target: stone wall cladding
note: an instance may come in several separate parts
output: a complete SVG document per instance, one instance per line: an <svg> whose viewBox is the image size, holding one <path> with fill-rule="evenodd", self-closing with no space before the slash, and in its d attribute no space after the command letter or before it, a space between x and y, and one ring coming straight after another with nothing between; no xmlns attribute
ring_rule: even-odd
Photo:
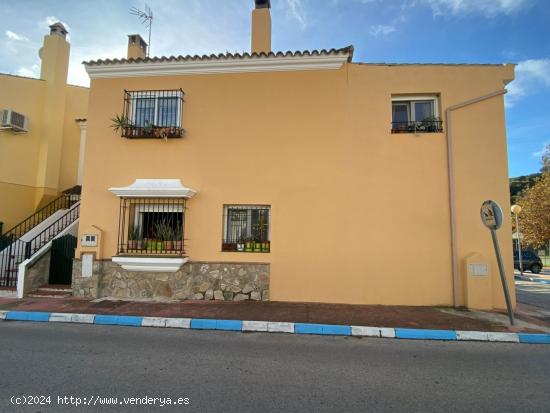
<svg viewBox="0 0 550 413"><path fill-rule="evenodd" d="M103 262L101 261L94 260L93 267L93 273L92 277L82 277L82 266L81 260L73 259L72 278L72 286L73 296L77 297L94 298L98 298L98 284L103 268Z"/></svg>
<svg viewBox="0 0 550 413"><path fill-rule="evenodd" d="M51 251L48 250L45 254L40 257L32 264L28 266L25 272L24 295L29 293L48 283L49 279L49 269L50 265Z"/></svg>
<svg viewBox="0 0 550 413"><path fill-rule="evenodd" d="M269 264L259 263L188 262L182 266L180 270L174 273L142 272L135 272L127 271L118 265L109 260L94 262L93 277L83 279L80 275L80 261L75 260L73 271L73 295L84 297L97 297L173 299L196 299L237 301L248 300L265 301L269 300L269 283L270 271Z"/></svg>

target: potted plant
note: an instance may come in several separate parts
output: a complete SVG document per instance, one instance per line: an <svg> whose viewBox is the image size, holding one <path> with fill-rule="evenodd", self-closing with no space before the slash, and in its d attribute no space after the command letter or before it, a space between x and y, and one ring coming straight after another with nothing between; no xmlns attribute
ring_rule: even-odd
<svg viewBox="0 0 550 413"><path fill-rule="evenodd" d="M141 129L141 136L148 137L154 137L154 125L150 123L147 121L145 121L145 127L144 125Z"/></svg>
<svg viewBox="0 0 550 413"><path fill-rule="evenodd" d="M147 248L147 252L149 253L153 253L157 252L157 241L153 239L147 239L147 244L146 242Z"/></svg>
<svg viewBox="0 0 550 413"><path fill-rule="evenodd" d="M134 250L138 249L138 241L140 237L140 230L138 226L135 226L129 230L128 237L128 250Z"/></svg>
<svg viewBox="0 0 550 413"><path fill-rule="evenodd" d="M431 116L422 120L421 125L425 131L432 132L436 132L440 131L441 127L441 118L435 116Z"/></svg>
<svg viewBox="0 0 550 413"><path fill-rule="evenodd" d="M253 240L251 237L247 237L244 242L244 251L247 252L252 252L253 250Z"/></svg>
<svg viewBox="0 0 550 413"><path fill-rule="evenodd" d="M179 226L174 229L173 228L172 234L173 246L174 250L179 251L183 251L183 232L182 227Z"/></svg>
<svg viewBox="0 0 550 413"><path fill-rule="evenodd" d="M260 240L259 239L255 239L253 245L253 251L256 252L261 252L261 244L262 244Z"/></svg>
<svg viewBox="0 0 550 413"><path fill-rule="evenodd" d="M245 247L245 238L242 236L240 236L238 241L237 244L237 251L241 252L244 251Z"/></svg>
<svg viewBox="0 0 550 413"><path fill-rule="evenodd" d="M116 132L122 131L122 135L124 136L128 136L128 133L127 129L134 127L133 126L129 119L124 115L117 115L113 118L111 118L112 123L111 128Z"/></svg>
<svg viewBox="0 0 550 413"><path fill-rule="evenodd" d="M261 252L269 252L270 250L270 241L265 241L261 243Z"/></svg>
<svg viewBox="0 0 550 413"><path fill-rule="evenodd" d="M164 221L155 224L155 235L158 240L157 245L157 250L163 251L161 250L171 251L173 248L173 231L170 225L169 225Z"/></svg>

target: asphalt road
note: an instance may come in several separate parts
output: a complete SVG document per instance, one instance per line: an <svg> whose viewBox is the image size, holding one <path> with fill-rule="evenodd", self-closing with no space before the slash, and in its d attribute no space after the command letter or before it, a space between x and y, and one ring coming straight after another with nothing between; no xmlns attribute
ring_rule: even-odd
<svg viewBox="0 0 550 413"><path fill-rule="evenodd" d="M550 284L536 282L522 281L516 280L516 289L517 301L526 304L538 307L546 311L550 311ZM550 282L550 269L545 268L538 276L545 276ZM529 276L533 276L533 274L529 272L525 272L525 275ZM519 270L514 273L519 275Z"/></svg>
<svg viewBox="0 0 550 413"><path fill-rule="evenodd" d="M23 322L0 322L0 412L114 411L279 412L415 412L472 412L548 412L550 408L550 346L462 342L436 342L297 335L223 332ZM58 405L58 396L70 396L91 399L114 396L119 397L154 397L189 398L189 404L177 406L93 406ZM51 396L51 405L15 406L9 402L12 395Z"/></svg>

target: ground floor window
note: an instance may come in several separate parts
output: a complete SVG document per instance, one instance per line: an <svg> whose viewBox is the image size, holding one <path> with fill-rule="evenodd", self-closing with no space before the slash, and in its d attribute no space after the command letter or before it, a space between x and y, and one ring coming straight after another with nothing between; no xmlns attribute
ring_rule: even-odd
<svg viewBox="0 0 550 413"><path fill-rule="evenodd" d="M224 205L224 227L222 245L222 251L255 252L270 252L270 206L266 205Z"/></svg>
<svg viewBox="0 0 550 413"><path fill-rule="evenodd" d="M185 198L121 198L120 205L119 231L118 242L118 254L143 255L184 255L185 202Z"/></svg>

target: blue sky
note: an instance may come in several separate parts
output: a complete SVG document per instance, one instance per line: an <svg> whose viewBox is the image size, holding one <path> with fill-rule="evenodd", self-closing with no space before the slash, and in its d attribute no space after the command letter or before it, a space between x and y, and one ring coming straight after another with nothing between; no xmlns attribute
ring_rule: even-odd
<svg viewBox="0 0 550 413"><path fill-rule="evenodd" d="M543 147L550 142L550 0L272 0L273 50L291 50L338 47L354 44L355 48L354 61L370 62L517 63L516 79L509 87L506 108L510 177L536 172L540 169L540 157ZM144 8L143 0L0 0L3 19L0 23L0 72L38 77L40 62L37 53L48 25L59 19L68 26L71 45L69 83L87 85L89 80L80 62L90 59L125 56L127 35L138 32L146 38L145 28L127 11L133 6ZM151 46L151 55L194 54L249 51L250 39L250 13L254 0L147 0L155 16Z"/></svg>

